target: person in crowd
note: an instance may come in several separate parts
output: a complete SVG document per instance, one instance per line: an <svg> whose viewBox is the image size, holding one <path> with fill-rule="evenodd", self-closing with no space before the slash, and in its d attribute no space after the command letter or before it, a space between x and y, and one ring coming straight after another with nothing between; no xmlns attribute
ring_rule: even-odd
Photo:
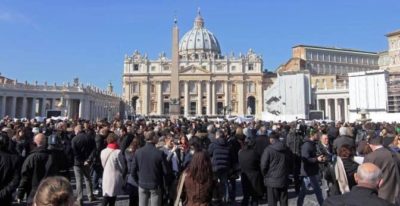
<svg viewBox="0 0 400 206"><path fill-rule="evenodd" d="M70 179L69 171L70 169L70 165L68 161L68 157L66 155L63 150L63 146L61 142L61 139L54 133L47 138L48 140L48 144L48 149L50 154L49 159L48 161L52 162L52 164L47 166L48 173L55 175L63 176L67 178L68 179Z"/></svg>
<svg viewBox="0 0 400 206"><path fill-rule="evenodd" d="M164 153L160 150L159 150L154 146L157 144L158 138L154 132L155 131L149 131L145 133L145 137L146 145L142 147L136 151L133 164L132 173L134 180L138 183L139 199L139 205L144 206L161 206L162 202L161 186L163 185L163 181L164 177L168 176L170 172L166 162L166 157Z"/></svg>
<svg viewBox="0 0 400 206"><path fill-rule="evenodd" d="M364 159L364 163L372 163L381 169L382 173L382 178L383 182L381 186L378 190L379 197L388 201L395 204L398 200L400 192L400 184L397 184L400 182L399 165L398 167L399 161L397 155L393 155L391 151L382 145L382 136L376 135L369 138L368 142L370 147L373 152L368 154Z"/></svg>
<svg viewBox="0 0 400 206"><path fill-rule="evenodd" d="M229 196L228 178L228 174L231 167L231 151L228 144L223 132L219 129L215 134L215 140L209 145L208 152L211 158L214 176L219 183L218 188L219 191L222 195L222 200L216 200L221 201L227 203L229 199L228 194Z"/></svg>
<svg viewBox="0 0 400 206"><path fill-rule="evenodd" d="M12 194L16 189L18 185L20 178L20 173L19 173L21 166L21 158L17 155L13 154L8 151L9 139L6 133L1 133L0 136L0 193L0 201L2 205L7 206L11 206L12 200Z"/></svg>
<svg viewBox="0 0 400 206"><path fill-rule="evenodd" d="M323 204L325 206L343 206L347 205L358 206L374 206L378 205L383 206L389 206L393 204L379 197L378 196L378 189L382 184L382 172L380 168L375 165L371 163L363 163L358 167L357 172L354 176L357 186L353 187L351 191L342 195L333 196L326 199Z"/></svg>
<svg viewBox="0 0 400 206"><path fill-rule="evenodd" d="M264 151L264 150L269 144L269 139L267 135L267 128L264 126L262 126L258 131L258 132L255 139L255 147L254 149L259 156L260 158Z"/></svg>
<svg viewBox="0 0 400 206"><path fill-rule="evenodd" d="M225 125L223 130L224 134L224 135L227 139L227 141L229 148L231 156L231 160L230 165L231 165L228 176L228 194L229 202L233 203L235 202L236 194L236 180L239 179L240 171L240 169L238 159L238 154L241 149L241 145L235 135L234 135L230 132L230 128Z"/></svg>
<svg viewBox="0 0 400 206"><path fill-rule="evenodd" d="M331 122L328 127L327 130L328 137L330 145L333 145L334 140L339 136L339 130L337 126L336 124L335 126L335 122Z"/></svg>
<svg viewBox="0 0 400 206"><path fill-rule="evenodd" d="M39 132L34 138L34 143L36 146L25 160L22 166L21 173L21 179L17 191L17 196L18 202L22 202L21 201L26 193L27 195L27 203L32 205L34 195L39 185L41 180L47 176L53 175L48 173L48 168L54 164L54 162L47 161L49 160L50 153L47 148L46 143L47 139L45 135ZM57 171L54 168L53 171Z"/></svg>
<svg viewBox="0 0 400 206"><path fill-rule="evenodd" d="M359 164L354 161L354 153L351 146L344 144L339 150L338 155L336 159L325 172L324 176L327 181L329 185L328 196L343 194L350 191L356 184L354 177L354 173L355 174L359 165Z"/></svg>
<svg viewBox="0 0 400 206"><path fill-rule="evenodd" d="M300 174L302 181L297 201L297 206L302 206L304 201L305 196L307 191L307 187L308 183L310 183L317 198L319 205L322 205L323 201L323 197L321 189L319 183L320 179L319 174L319 163L323 162L327 159L322 155L317 156L317 150L316 145L319 137L317 131L310 127L310 136L305 141L301 148L301 154L302 158L301 165L301 172Z"/></svg>
<svg viewBox="0 0 400 206"><path fill-rule="evenodd" d="M301 147L303 143L303 138L302 133L301 126L302 125L293 123L290 125L290 129L286 139L286 146L290 149L292 156L291 154L292 159L291 164L292 165L288 167L291 169L291 174L293 175L295 190L296 194L298 194L300 190L301 183L300 179L301 159Z"/></svg>
<svg viewBox="0 0 400 206"><path fill-rule="evenodd" d="M390 143L388 147L390 148L390 150L396 153L400 153L400 133L397 133L392 142L393 143Z"/></svg>
<svg viewBox="0 0 400 206"><path fill-rule="evenodd" d="M352 136L351 129L350 131L349 127L340 127L339 131L339 135L341 135L333 141L333 151L336 155L338 153L338 149L343 145L346 144L350 146L355 149L355 141L352 137L351 134Z"/></svg>
<svg viewBox="0 0 400 206"><path fill-rule="evenodd" d="M53 176L45 179L41 182L37 189L36 193L34 197L33 204L35 206L74 206L75 199L72 186L69 181L65 177L57 176Z"/></svg>
<svg viewBox="0 0 400 206"><path fill-rule="evenodd" d="M213 180L213 176L212 165L210 158L206 151L198 151L193 154L193 157L187 168L183 171L184 176L183 185L183 191L185 199L184 205L192 206L209 206L212 200L212 192L215 185Z"/></svg>
<svg viewBox="0 0 400 206"><path fill-rule="evenodd" d="M124 178L126 182L125 185L125 191L128 193L129 197L129 206L138 206L139 204L138 188L137 183L130 174L132 173L133 159L134 161L135 154L137 150L140 146L139 144L139 140L135 137L131 142L127 149L125 151L125 156L126 164L128 175Z"/></svg>
<svg viewBox="0 0 400 206"><path fill-rule="evenodd" d="M267 188L268 201L268 205L276 206L279 201L281 206L285 206L288 205L288 182L290 162L291 155L289 149L279 140L279 136L276 132L272 132L269 137L270 141L270 145L264 150L260 163L261 167L261 171L264 177L264 183Z"/></svg>
<svg viewBox="0 0 400 206"><path fill-rule="evenodd" d="M102 192L101 183L100 179L102 178L103 170L103 168L101 164L101 160L100 155L102 150L106 148L107 144L107 143L106 139L109 133L109 131L108 127L101 127L95 137L95 146L96 144L93 161L90 174L91 173L93 189L93 193L101 196Z"/></svg>
<svg viewBox="0 0 400 206"><path fill-rule="evenodd" d="M94 158L96 144L94 138L89 137L87 133L84 132L81 125L77 125L74 129L75 135L72 140L71 144L74 157L74 165L73 167L77 185L77 196L78 204L83 205L83 193L82 189L83 185L83 179L84 179L86 186L88 199L90 203L96 200L93 194L93 190L92 183L90 179L90 168L93 162Z"/></svg>
<svg viewBox="0 0 400 206"><path fill-rule="evenodd" d="M110 206L114 206L115 204L117 195L123 194L122 190L123 184L123 175L122 177L123 169L123 164L119 156L121 151L117 143L118 136L114 133L110 133L107 137L107 148L103 149L100 156L103 169L103 177L102 182L103 198L102 205L105 206L109 205Z"/></svg>
<svg viewBox="0 0 400 206"><path fill-rule="evenodd" d="M262 182L263 179L260 168L260 158L254 148L255 146L255 141L249 138L245 138L244 148L239 151L239 164L241 171L241 180L243 195L243 199L241 205L246 206L250 203L249 202L253 205L258 205L260 197L263 195L264 189Z"/></svg>

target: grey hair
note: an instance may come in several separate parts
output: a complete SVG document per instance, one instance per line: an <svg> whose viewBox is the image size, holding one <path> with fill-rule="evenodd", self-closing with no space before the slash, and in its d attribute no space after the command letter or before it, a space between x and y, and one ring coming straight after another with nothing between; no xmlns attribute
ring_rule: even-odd
<svg viewBox="0 0 400 206"><path fill-rule="evenodd" d="M211 124L207 126L207 131L210 132L214 132L214 126L215 125Z"/></svg>
<svg viewBox="0 0 400 206"><path fill-rule="evenodd" d="M376 186L380 180L381 178L382 180L382 172L380 168L375 165L371 163L366 163L359 165L359 166L357 170L357 175L359 179L359 183L360 182ZM368 167L372 167L373 168L368 168Z"/></svg>

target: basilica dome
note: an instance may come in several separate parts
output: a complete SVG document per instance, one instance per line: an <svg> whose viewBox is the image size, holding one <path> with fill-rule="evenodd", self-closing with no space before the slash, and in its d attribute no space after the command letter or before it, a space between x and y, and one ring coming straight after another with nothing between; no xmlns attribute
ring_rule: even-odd
<svg viewBox="0 0 400 206"><path fill-rule="evenodd" d="M206 53L217 55L221 55L221 51L219 43L216 37L208 30L204 26L204 20L200 14L199 12L195 19L193 28L184 35L181 40L179 44L179 53L181 56L200 55L205 56Z"/></svg>

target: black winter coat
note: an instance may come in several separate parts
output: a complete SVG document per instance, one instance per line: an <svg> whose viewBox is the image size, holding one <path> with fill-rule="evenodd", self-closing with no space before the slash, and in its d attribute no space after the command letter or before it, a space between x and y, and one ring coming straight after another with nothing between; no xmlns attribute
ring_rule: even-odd
<svg viewBox="0 0 400 206"><path fill-rule="evenodd" d="M346 144L350 146L354 149L355 149L355 140L352 138L348 136L341 136L337 138L336 138L333 143L333 152L337 154L338 153L338 149L341 149L339 148Z"/></svg>
<svg viewBox="0 0 400 206"><path fill-rule="evenodd" d="M12 193L14 192L18 185L20 178L20 173L17 171L20 171L21 167L21 158L16 155L8 153L9 152L0 151L0 201L2 205L11 205L12 201Z"/></svg>
<svg viewBox="0 0 400 206"><path fill-rule="evenodd" d="M89 136L89 135L84 132L82 132L78 134L73 138L71 143L72 149L74 156L74 166L83 166L85 161L93 162L94 161L95 151L96 144L94 138Z"/></svg>
<svg viewBox="0 0 400 206"><path fill-rule="evenodd" d="M209 145L208 152L211 158L213 170L213 172L228 172L231 167L232 162L230 153L231 151L227 142L224 138L220 138L216 139Z"/></svg>
<svg viewBox="0 0 400 206"><path fill-rule="evenodd" d="M239 163L241 170L241 179L243 186L244 190L245 190L249 191L252 195L257 196L261 196L263 193L264 188L262 182L263 179L262 176L260 168L260 158L256 152L252 149L243 149L239 151Z"/></svg>
<svg viewBox="0 0 400 206"><path fill-rule="evenodd" d="M259 157L261 157L263 153L265 148L269 145L269 137L268 137L265 135L257 135L255 139L255 144L254 149L256 153L257 153Z"/></svg>
<svg viewBox="0 0 400 206"><path fill-rule="evenodd" d="M328 198L324 201L323 206L343 206L347 205L356 206L385 206L394 205L378 197L377 192L378 191L367 188L363 187L355 186L351 191L342 195L334 196Z"/></svg>
<svg viewBox="0 0 400 206"><path fill-rule="evenodd" d="M261 158L261 170L264 176L264 182L265 186L275 188L283 188L287 187L288 181L288 177L290 170L290 154L288 148L281 142L278 141L271 145L270 145L265 149Z"/></svg>
<svg viewBox="0 0 400 206"><path fill-rule="evenodd" d="M316 142L310 140L306 140L302 146L301 149L301 158L302 156L301 170L300 175L303 176L313 176L318 174L319 172L319 163L317 159L317 155Z"/></svg>
<svg viewBox="0 0 400 206"><path fill-rule="evenodd" d="M25 160L22 166L21 175L21 180L18 189L18 193L17 195L21 200L25 193L28 195L27 202L31 203L37 188L39 185L42 179L49 175L47 169L52 163L48 162L50 155L50 151L45 148L45 146L41 146L32 150L30 154ZM58 160L53 160L56 161Z"/></svg>

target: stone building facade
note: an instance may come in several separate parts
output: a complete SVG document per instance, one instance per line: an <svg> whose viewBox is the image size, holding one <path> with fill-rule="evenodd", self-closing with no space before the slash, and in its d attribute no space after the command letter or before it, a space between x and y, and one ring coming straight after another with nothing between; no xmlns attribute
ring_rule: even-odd
<svg viewBox="0 0 400 206"><path fill-rule="evenodd" d="M0 117L7 116L14 118L24 118L47 117L52 114L58 114L61 116L75 119L80 118L90 120L94 120L102 118L110 118L116 116L120 111L121 98L112 92L112 85L110 85L108 90L104 90L91 86L85 86L79 83L79 79L75 79L73 84L53 85L35 83L31 84L27 82L23 83L1 76L0 77Z"/></svg>
<svg viewBox="0 0 400 206"><path fill-rule="evenodd" d="M179 105L178 114L186 116L220 115L224 114L241 115L260 115L263 110L263 91L265 87L262 58L251 49L245 54L233 55L222 55L220 44L215 35L205 28L204 21L199 11L192 28L179 40L179 31L176 20L173 27L172 50L172 59L169 58L162 52L156 60L150 60L146 55L136 51L131 55L125 57L123 75L123 99L130 107L132 113L146 115L165 115L170 114L172 105Z"/></svg>

